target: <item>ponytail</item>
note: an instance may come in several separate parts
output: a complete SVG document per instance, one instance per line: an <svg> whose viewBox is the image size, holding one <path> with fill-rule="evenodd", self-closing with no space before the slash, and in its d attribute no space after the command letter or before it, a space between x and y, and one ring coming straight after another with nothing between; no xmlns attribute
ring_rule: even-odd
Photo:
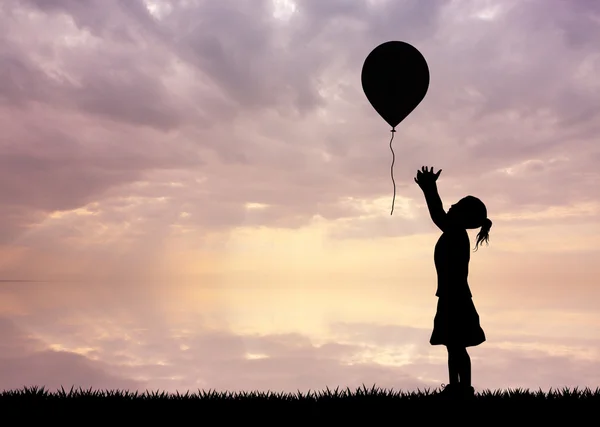
<svg viewBox="0 0 600 427"><path fill-rule="evenodd" d="M481 242L485 242L487 246L488 244L489 246L489 232L492 226L492 223L490 219L486 218L483 222L481 229L477 236L477 240L476 244L475 251L477 251L478 247Z"/></svg>

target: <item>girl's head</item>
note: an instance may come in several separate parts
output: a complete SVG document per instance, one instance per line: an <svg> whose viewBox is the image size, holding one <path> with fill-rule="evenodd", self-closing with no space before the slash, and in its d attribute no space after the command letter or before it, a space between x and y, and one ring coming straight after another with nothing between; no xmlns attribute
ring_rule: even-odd
<svg viewBox="0 0 600 427"><path fill-rule="evenodd" d="M493 223L487 218L487 209L483 202L478 198L471 196L466 196L458 202L450 207L448 214L450 221L457 225L466 229L475 229L481 227L481 229L477 236L476 251L479 244L483 241L485 241L487 245L489 241L489 232Z"/></svg>

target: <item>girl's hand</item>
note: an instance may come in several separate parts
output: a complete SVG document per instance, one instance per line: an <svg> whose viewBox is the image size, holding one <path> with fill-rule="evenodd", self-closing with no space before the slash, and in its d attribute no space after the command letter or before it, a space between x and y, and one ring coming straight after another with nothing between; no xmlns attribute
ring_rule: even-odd
<svg viewBox="0 0 600 427"><path fill-rule="evenodd" d="M436 173L433 172L433 166L429 171L427 167L423 166L422 169L417 171L417 175L414 179L421 189L424 190L433 186L439 177L442 170L441 169Z"/></svg>

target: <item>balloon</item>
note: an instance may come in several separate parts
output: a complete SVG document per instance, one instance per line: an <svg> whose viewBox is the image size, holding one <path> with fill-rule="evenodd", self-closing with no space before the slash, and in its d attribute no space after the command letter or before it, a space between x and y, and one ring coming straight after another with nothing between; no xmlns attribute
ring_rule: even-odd
<svg viewBox="0 0 600 427"><path fill-rule="evenodd" d="M419 51L408 43L397 41L390 41L377 46L367 57L363 65L361 78L363 90L369 101L378 113L393 129L409 115L425 97L429 86L430 76L427 62Z"/></svg>

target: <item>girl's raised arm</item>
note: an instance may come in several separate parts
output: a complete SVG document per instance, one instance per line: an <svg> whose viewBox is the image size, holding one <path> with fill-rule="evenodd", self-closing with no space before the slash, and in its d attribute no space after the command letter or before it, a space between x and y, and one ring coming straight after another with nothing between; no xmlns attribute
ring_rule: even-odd
<svg viewBox="0 0 600 427"><path fill-rule="evenodd" d="M438 192L436 181L441 172L441 168L437 173L433 174L433 167L429 171L426 166L416 173L417 175L414 180L422 190L424 194L428 207L430 215L434 223L443 231L445 231L447 222L446 215L447 215L443 208L443 204Z"/></svg>

